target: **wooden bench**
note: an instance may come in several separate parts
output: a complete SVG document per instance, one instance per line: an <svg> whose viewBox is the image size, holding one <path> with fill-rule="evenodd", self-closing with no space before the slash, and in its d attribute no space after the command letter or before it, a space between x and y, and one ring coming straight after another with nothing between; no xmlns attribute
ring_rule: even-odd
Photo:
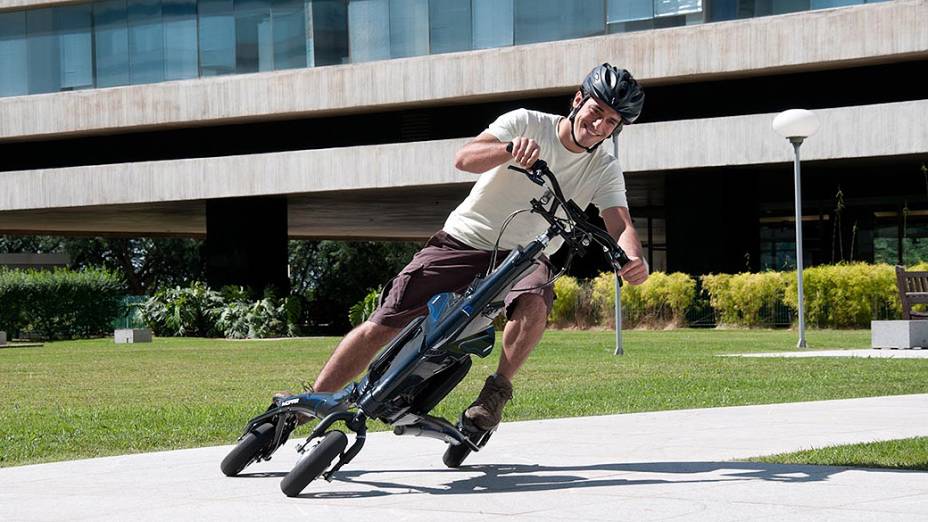
<svg viewBox="0 0 928 522"><path fill-rule="evenodd" d="M903 312L903 320L922 319L928 319L928 312L918 312L912 310L913 305L920 304L928 304L928 272L906 272L905 268L901 266L896 266L897 285Z"/></svg>

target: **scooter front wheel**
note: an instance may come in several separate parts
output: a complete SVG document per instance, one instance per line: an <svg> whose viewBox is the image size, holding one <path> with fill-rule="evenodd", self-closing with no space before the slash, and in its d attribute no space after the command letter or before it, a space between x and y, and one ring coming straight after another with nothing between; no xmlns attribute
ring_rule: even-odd
<svg viewBox="0 0 928 522"><path fill-rule="evenodd" d="M458 468L472 451L468 445L464 444L452 445L451 443L443 455L443 463L449 468Z"/></svg>
<svg viewBox="0 0 928 522"><path fill-rule="evenodd" d="M286 496L291 497L299 495L306 486L326 470L335 458L344 452L348 444L348 438L346 434L340 431L330 431L323 436L320 442L301 459L297 464L282 480L280 485L282 491Z"/></svg>
<svg viewBox="0 0 928 522"><path fill-rule="evenodd" d="M229 477L236 476L256 459L273 442L275 433L275 426L271 423L264 423L245 435L221 463L221 469L224 474Z"/></svg>

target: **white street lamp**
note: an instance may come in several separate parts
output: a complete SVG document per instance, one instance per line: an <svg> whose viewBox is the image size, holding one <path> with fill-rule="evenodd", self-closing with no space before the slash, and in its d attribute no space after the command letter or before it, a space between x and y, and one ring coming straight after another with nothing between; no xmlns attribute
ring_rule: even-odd
<svg viewBox="0 0 928 522"><path fill-rule="evenodd" d="M615 279L615 307L614 311L615 315L616 345L614 355L624 355L624 349L622 335L622 322L621 299L621 280L617 273ZM618 139L618 134L613 134L613 143L614 157L619 158Z"/></svg>
<svg viewBox="0 0 928 522"><path fill-rule="evenodd" d="M802 109L791 109L780 113L774 119L772 125L774 130L793 144L794 150L795 217L796 235L796 254L798 293L799 336L797 348L806 348L804 310L802 234L802 219L800 161L799 149L804 139L816 133L820 125L819 121L816 115L810 111Z"/></svg>

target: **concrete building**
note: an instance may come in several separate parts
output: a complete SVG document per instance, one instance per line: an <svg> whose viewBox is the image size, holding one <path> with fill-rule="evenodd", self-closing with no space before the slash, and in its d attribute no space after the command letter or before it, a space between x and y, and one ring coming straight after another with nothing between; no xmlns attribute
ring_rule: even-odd
<svg viewBox="0 0 928 522"><path fill-rule="evenodd" d="M212 281L263 284L284 282L287 238L422 239L441 226L447 213L465 196L475 177L452 168L454 151L504 111L520 106L563 113L585 72L605 61L629 68L645 86L648 99L641 119L620 134L618 154L626 174L632 213L655 269L700 273L781 268L793 262L792 147L770 129L774 114L791 107L815 110L823 128L803 146L805 252L808 265L842 259L902 262L928 255L928 175L920 168L928 158L928 89L921 78L928 68L928 0L897 0L864 4L857 0L113 0L100 1L0 0L0 233L172 235L206 238Z"/></svg>

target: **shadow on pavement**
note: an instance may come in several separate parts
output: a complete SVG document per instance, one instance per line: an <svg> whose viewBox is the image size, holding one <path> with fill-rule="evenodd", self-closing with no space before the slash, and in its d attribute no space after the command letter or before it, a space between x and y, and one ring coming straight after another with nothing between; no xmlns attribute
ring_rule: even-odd
<svg viewBox="0 0 928 522"><path fill-rule="evenodd" d="M850 469L842 467L761 463L753 462L657 462L642 463L602 464L582 466L502 465L484 465L464 466L456 470L384 470L362 471L342 470L336 474L335 481L379 488L374 490L314 492L301 494L299 498L312 498L321 499L374 497L399 494L422 493L438 495L452 495L495 492L522 492L630 485L715 483L756 480L789 483L813 482L827 480L830 476ZM467 477L452 481L440 486L423 486L412 483L402 483L373 480L367 477L379 473L440 473L450 477L467 473ZM636 478L635 473L680 475L682 479L648 477ZM698 478L685 476L715 472L714 477ZM601 476L589 477L574 473L597 472ZM602 472L615 472L615 475L601 475ZM865 469L874 472L884 471L879 469Z"/></svg>

